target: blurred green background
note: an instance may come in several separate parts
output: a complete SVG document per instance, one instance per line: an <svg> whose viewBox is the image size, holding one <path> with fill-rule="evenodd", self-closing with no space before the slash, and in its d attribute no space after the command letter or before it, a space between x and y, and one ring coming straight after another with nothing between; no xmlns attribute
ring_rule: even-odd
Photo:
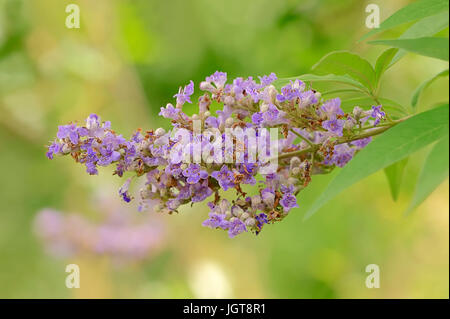
<svg viewBox="0 0 450 319"><path fill-rule="evenodd" d="M372 2L380 5L382 21L409 1L388 1L332 0L314 1L234 0L222 1L194 0L151 1L99 0L94 1L32 0L0 0L0 140L2 181L0 187L0 298L111 298L185 298L196 297L285 298L449 298L449 213L448 180L442 185L411 216L403 217L427 149L414 155L407 166L403 187L397 202L392 201L384 175L381 171L344 192L306 222L301 221L305 211L332 176L317 176L299 198L300 207L281 223L266 227L260 235L246 234L230 240L225 233L200 226L207 214L206 206L187 207L177 216L162 216L168 228L168 238L164 250L147 261L118 267L105 257L85 256L61 259L47 255L33 231L33 220L40 209L48 207L67 212L78 212L95 219L97 193L115 194L122 181L105 168L98 176L90 177L69 158L46 159L44 146L54 137L58 125L74 120L82 121L92 112L112 121L113 128L127 137L137 128L168 127L169 123L157 115L161 106L173 101L172 96L191 79L197 83L216 70L226 71L230 77L268 74L274 71L280 78L305 73L326 53L336 50L353 50L373 61L383 48L355 43L367 31L365 6ZM385 96L407 104L411 93L418 84L443 69L445 62L409 54L387 73L383 90ZM421 109L448 98L447 82L442 80L427 90L421 101ZM70 263L80 264L81 289L65 288L65 266ZM77 3L81 11L81 29L69 29L65 27L66 4ZM380 265L381 288L366 289L366 264ZM135 205L120 204L123 209L138 214ZM397 35L402 28L391 31Z"/></svg>

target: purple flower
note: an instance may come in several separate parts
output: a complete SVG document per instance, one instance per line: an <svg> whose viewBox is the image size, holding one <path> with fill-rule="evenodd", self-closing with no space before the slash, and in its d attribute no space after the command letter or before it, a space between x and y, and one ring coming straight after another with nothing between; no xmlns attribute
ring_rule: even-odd
<svg viewBox="0 0 450 319"><path fill-rule="evenodd" d="M191 103L190 97L194 92L194 84L192 80L191 80L189 84L184 87L184 89L180 88L178 93L173 96L177 98L177 104L182 105L186 102Z"/></svg>
<svg viewBox="0 0 450 319"><path fill-rule="evenodd" d="M242 164L239 168L239 173L243 175L242 182L240 183L245 184L255 185L256 183L254 176L256 173L257 166L255 164L251 163L244 163L246 164Z"/></svg>
<svg viewBox="0 0 450 319"><path fill-rule="evenodd" d="M294 100L294 99L302 97L300 95L304 88L304 83L297 79L293 82L291 80L289 84L281 88L281 93L283 94L278 94L277 96L277 100L281 102Z"/></svg>
<svg viewBox="0 0 450 319"><path fill-rule="evenodd" d="M382 106L380 105L376 106L372 106L372 110L371 117L375 119L374 123L374 127L375 126L379 124L381 119L382 119L386 116L385 112L381 111Z"/></svg>
<svg viewBox="0 0 450 319"><path fill-rule="evenodd" d="M206 82L213 83L214 83L217 88L222 88L225 84L227 80L227 73L217 71L210 76L206 78Z"/></svg>
<svg viewBox="0 0 450 319"><path fill-rule="evenodd" d="M268 222L267 215L265 213L262 213L255 215L256 222L256 226L258 229L257 234L261 231L261 227L262 228L264 224L268 224Z"/></svg>
<svg viewBox="0 0 450 319"><path fill-rule="evenodd" d="M343 129L345 122L345 120L341 120L334 118L331 119L326 121L325 120L322 124L322 127L332 133L338 136L342 136L343 134Z"/></svg>
<svg viewBox="0 0 450 319"><path fill-rule="evenodd" d="M204 170L201 170L201 169L200 165L196 164L190 164L182 173L187 179L186 181L190 184L194 184L198 183L201 179L205 179L208 177L208 173Z"/></svg>
<svg viewBox="0 0 450 319"><path fill-rule="evenodd" d="M270 123L275 122L278 120L280 113L280 112L275 105L271 104L269 104L269 107L267 111L263 113L263 118L265 122L269 122Z"/></svg>
<svg viewBox="0 0 450 319"><path fill-rule="evenodd" d="M127 180L122 186L119 190L119 193L124 201L126 202L130 202L132 198L128 192L129 188L132 178L128 178Z"/></svg>
<svg viewBox="0 0 450 319"><path fill-rule="evenodd" d="M252 115L252 120L253 124L258 125L260 125L263 121L263 113L259 112L257 112Z"/></svg>
<svg viewBox="0 0 450 319"><path fill-rule="evenodd" d="M60 139L63 139L68 137L72 144L78 144L79 137L77 128L75 124L71 124L67 125L63 125L58 127L57 137Z"/></svg>
<svg viewBox="0 0 450 319"><path fill-rule="evenodd" d="M290 209L298 206L296 198L292 193L288 192L288 193L283 194L282 198L280 201L280 203L284 210L284 212L289 212Z"/></svg>
<svg viewBox="0 0 450 319"><path fill-rule="evenodd" d="M282 193L288 194L287 193L293 194L291 193L293 193L295 189L293 185L285 186L287 185L281 185L280 189Z"/></svg>
<svg viewBox="0 0 450 319"><path fill-rule="evenodd" d="M97 164L101 166L106 166L112 163L113 162L117 161L120 159L121 155L118 151L114 151L108 147L106 148L101 148L100 151L101 155L102 155L98 161Z"/></svg>
<svg viewBox="0 0 450 319"><path fill-rule="evenodd" d="M326 113L329 118L335 118L337 114L338 115L345 115L340 106L341 102L342 101L338 98L336 98L327 101L322 105L321 110Z"/></svg>
<svg viewBox="0 0 450 319"><path fill-rule="evenodd" d="M356 146L357 149L361 149L368 145L372 140L372 137L369 137L365 138L353 141L353 142L350 143L355 146Z"/></svg>
<svg viewBox="0 0 450 319"><path fill-rule="evenodd" d="M315 104L318 102L318 98L317 98L315 93L311 90L303 92L302 91L299 95L300 101L300 105L301 107L305 107L309 105Z"/></svg>
<svg viewBox="0 0 450 319"><path fill-rule="evenodd" d="M91 175L97 175L98 173L98 171L95 164L91 162L86 162L85 167L86 165L86 172Z"/></svg>
<svg viewBox="0 0 450 319"><path fill-rule="evenodd" d="M229 222L225 220L226 215L224 214L219 214L212 212L210 213L209 214L209 218L202 223L203 226L211 228L218 228L227 229L229 226Z"/></svg>
<svg viewBox="0 0 450 319"><path fill-rule="evenodd" d="M205 125L206 123L207 127L214 128L218 128L219 126L219 122L217 118L212 116L208 117L205 121Z"/></svg>
<svg viewBox="0 0 450 319"><path fill-rule="evenodd" d="M225 191L230 188L235 186L234 185L234 176L233 174L226 165L223 165L220 171L216 171L212 172L211 176L215 178L219 183L220 187L224 189Z"/></svg>
<svg viewBox="0 0 450 319"><path fill-rule="evenodd" d="M265 75L261 77L259 77L260 81L262 86L266 86L270 85L273 81L277 80L277 76L272 72L269 76Z"/></svg>
<svg viewBox="0 0 450 319"><path fill-rule="evenodd" d="M230 238L232 238L236 236L245 231L247 231L245 223L240 220L241 219L236 218L234 219L228 223L228 234Z"/></svg>
<svg viewBox="0 0 450 319"><path fill-rule="evenodd" d="M47 151L46 155L49 159L53 159L53 156L56 154L60 153L62 150L62 144L59 143L55 141L48 147L48 153Z"/></svg>
<svg viewBox="0 0 450 319"><path fill-rule="evenodd" d="M198 183L190 186L190 194L192 198L192 202L201 202L213 194L213 193L212 189L208 186L208 181L207 179L202 182L203 183Z"/></svg>
<svg viewBox="0 0 450 319"><path fill-rule="evenodd" d="M332 163L339 167L344 167L347 162L351 160L354 154L355 150L351 148L346 144L339 144L334 147L333 157L332 158Z"/></svg>
<svg viewBox="0 0 450 319"><path fill-rule="evenodd" d="M165 118L169 118L174 120L178 117L178 113L182 110L175 108L172 104L168 103L165 108L161 106L161 110L159 114Z"/></svg>

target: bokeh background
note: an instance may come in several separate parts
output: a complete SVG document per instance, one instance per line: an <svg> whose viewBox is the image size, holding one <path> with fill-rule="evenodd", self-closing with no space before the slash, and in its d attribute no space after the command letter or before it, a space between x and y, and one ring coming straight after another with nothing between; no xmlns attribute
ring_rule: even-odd
<svg viewBox="0 0 450 319"><path fill-rule="evenodd" d="M177 216L160 216L157 221L165 226L164 245L144 260L118 263L107 256L85 253L59 257L49 254L44 244L36 234L35 217L42 208L52 208L67 214L78 214L94 223L102 218L100 201L111 196L110 204L127 214L138 214L136 206L116 201L118 188L123 181L104 168L96 177L88 176L81 165L75 165L69 157L49 161L45 156L45 146L55 135L58 124L85 119L88 114L97 113L110 120L116 131L128 136L137 128L168 127L168 123L157 115L160 107L171 101L179 86L184 85L191 79L197 83L216 70L226 71L230 77L268 74L273 71L281 78L305 73L326 53L336 50L353 50L373 61L383 48L355 42L365 31L365 7L369 2L357 0L317 1L229 0L225 1L191 0L151 1L89 0L0 0L0 298L183 298L224 297L251 298L449 298L449 211L448 180L442 185L410 216L403 217L427 149L413 155L407 166L403 186L397 203L391 199L387 182L381 171L344 192L306 222L301 221L306 209L332 176L318 176L299 197L300 208L293 211L283 222L266 227L260 235L244 234L230 240L225 232L213 230L200 226L207 214L206 206L185 207ZM388 71L383 86L384 95L407 105L411 93L419 83L443 69L447 63L410 54ZM425 92L420 107L425 108L448 97L448 81L440 80ZM65 266L71 263L79 264L81 273L81 289L65 288ZM81 29L67 29L65 7L71 3L79 4L81 12ZM367 289L365 267L371 263L379 264L381 272L381 288ZM373 1L380 6L382 21L409 1ZM397 28L391 33L397 35L405 29Z"/></svg>

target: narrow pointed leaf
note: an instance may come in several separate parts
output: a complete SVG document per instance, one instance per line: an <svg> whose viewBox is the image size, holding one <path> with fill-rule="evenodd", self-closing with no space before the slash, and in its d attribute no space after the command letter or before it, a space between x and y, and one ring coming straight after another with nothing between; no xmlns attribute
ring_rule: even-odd
<svg viewBox="0 0 450 319"><path fill-rule="evenodd" d="M449 38L427 37L421 37L423 38L407 39L399 39L383 40L369 41L370 44L390 46L403 49L407 51L430 57L436 58L447 61L449 60Z"/></svg>
<svg viewBox="0 0 450 319"><path fill-rule="evenodd" d="M437 74L431 78L425 81L420 85L418 86L413 94L411 101L411 106L412 104L413 109L416 109L417 103L418 105L419 98L421 94L430 84L436 80L441 77L444 77L449 75L449 70L447 69Z"/></svg>
<svg viewBox="0 0 450 319"><path fill-rule="evenodd" d="M398 196L402 181L403 178L404 170L408 161L408 158L404 159L393 164L392 164L384 169L385 174L387 178L393 200L396 201L398 198Z"/></svg>
<svg viewBox="0 0 450 319"><path fill-rule="evenodd" d="M449 140L448 135L442 139L433 147L426 160L419 177L413 198L406 213L409 213L419 206L448 176L449 174Z"/></svg>
<svg viewBox="0 0 450 319"><path fill-rule="evenodd" d="M449 130L449 113L448 104L446 104L430 110L413 116L398 124L377 137L348 163L330 183L326 189L313 204L305 215L305 219L310 217L326 203L342 192L345 189L357 182L381 169L407 157L414 152L439 139L447 135Z"/></svg>
<svg viewBox="0 0 450 319"><path fill-rule="evenodd" d="M390 48L383 52L378 58L375 65L376 81L376 85L378 86L379 81L384 72L390 67L391 63L391 62L394 57L398 52L398 48Z"/></svg>

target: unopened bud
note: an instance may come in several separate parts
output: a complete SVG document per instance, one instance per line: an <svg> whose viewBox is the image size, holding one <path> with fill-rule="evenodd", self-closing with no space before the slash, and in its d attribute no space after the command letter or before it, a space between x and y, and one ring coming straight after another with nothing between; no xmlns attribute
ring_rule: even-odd
<svg viewBox="0 0 450 319"><path fill-rule="evenodd" d="M161 128L159 128L155 130L155 134L158 138L159 137L165 134L166 133L164 129L160 127Z"/></svg>
<svg viewBox="0 0 450 319"><path fill-rule="evenodd" d="M246 212L244 212L240 217L241 220L244 221L251 216Z"/></svg>
<svg viewBox="0 0 450 319"><path fill-rule="evenodd" d="M276 97L278 93L278 92L274 86L272 85L271 85L267 88L268 92L268 97L269 95L271 102L272 100L272 103L276 101Z"/></svg>
<svg viewBox="0 0 450 319"><path fill-rule="evenodd" d="M232 210L232 215L236 217L240 218L240 217L244 212L242 208L238 207L234 207Z"/></svg>
<svg viewBox="0 0 450 319"><path fill-rule="evenodd" d="M290 161L290 165L293 167L298 166L301 164L301 160L297 157L292 157Z"/></svg>
<svg viewBox="0 0 450 319"><path fill-rule="evenodd" d="M246 219L244 223L245 223L246 226L252 227L256 224L256 220L253 218L249 218L247 219Z"/></svg>
<svg viewBox="0 0 450 319"><path fill-rule="evenodd" d="M200 89L203 91L210 91L210 92L215 90L214 86L211 83L204 81L200 83Z"/></svg>
<svg viewBox="0 0 450 319"><path fill-rule="evenodd" d="M233 105L235 103L235 99L231 96L226 96L224 100L224 104L227 105Z"/></svg>
<svg viewBox="0 0 450 319"><path fill-rule="evenodd" d="M231 118L226 119L225 124L226 127L231 127L233 125L234 121L234 119L230 117Z"/></svg>
<svg viewBox="0 0 450 319"><path fill-rule="evenodd" d="M267 103L263 103L260 108L260 111L263 112L267 112L269 109L269 105Z"/></svg>
<svg viewBox="0 0 450 319"><path fill-rule="evenodd" d="M355 106L353 110L353 114L356 119L359 119L361 117L363 110L363 109L358 106Z"/></svg>

